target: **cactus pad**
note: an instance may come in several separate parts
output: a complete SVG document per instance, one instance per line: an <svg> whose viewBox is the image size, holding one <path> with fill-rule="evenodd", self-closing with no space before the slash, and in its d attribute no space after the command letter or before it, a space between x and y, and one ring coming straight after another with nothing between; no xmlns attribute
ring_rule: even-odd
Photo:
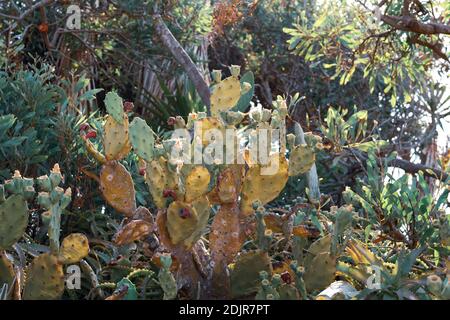
<svg viewBox="0 0 450 320"><path fill-rule="evenodd" d="M219 115L221 111L226 111L232 108L236 105L239 100L241 96L241 84L238 78L239 77L231 76L217 83L213 89L211 96L211 115L215 116Z"/></svg>
<svg viewBox="0 0 450 320"><path fill-rule="evenodd" d="M322 252L317 255L312 259L310 264L305 264L305 270L304 279L306 288L308 291L319 290L323 289L329 285L334 279L334 275L336 271L336 261L334 257L328 252Z"/></svg>
<svg viewBox="0 0 450 320"><path fill-rule="evenodd" d="M185 202L191 202L195 199L206 194L208 190L208 188L210 181L210 174L207 168L200 166L195 166L189 173L186 178L185 185L186 192L185 195Z"/></svg>
<svg viewBox="0 0 450 320"><path fill-rule="evenodd" d="M129 126L127 114L123 114L123 123L121 124L116 121L112 116L108 115L106 122L104 126L104 132L103 141L106 159L107 160L121 160L129 153L131 149L131 145L128 136Z"/></svg>
<svg viewBox="0 0 450 320"><path fill-rule="evenodd" d="M241 210L244 215L248 215L254 212L252 205L254 201L259 200L262 205L266 204L276 198L283 189L288 179L288 164L284 155L276 154L272 154L270 158L279 157L279 161L278 170L273 174L264 174L263 167L260 165L252 165L246 174L242 190Z"/></svg>
<svg viewBox="0 0 450 320"><path fill-rule="evenodd" d="M27 280L26 281L23 293L23 300L54 300L60 298L64 290L64 276L62 264L57 257L48 253L45 253L35 258L27 270L26 275Z"/></svg>
<svg viewBox="0 0 450 320"><path fill-rule="evenodd" d="M133 119L130 125L129 131L129 137L134 150L137 155L141 158L148 162L152 161L153 157L154 139L154 132L147 124L143 119L137 117Z"/></svg>
<svg viewBox="0 0 450 320"><path fill-rule="evenodd" d="M62 263L67 264L77 263L78 262L89 254L89 244L88 240L86 236L80 233L73 233L64 238L60 248L59 257Z"/></svg>
<svg viewBox="0 0 450 320"><path fill-rule="evenodd" d="M0 250L9 248L21 238L25 231L28 224L28 219L29 215L28 211L27 204L22 195L17 194L11 196L4 202L0 206Z"/></svg>
<svg viewBox="0 0 450 320"><path fill-rule="evenodd" d="M200 237L207 224L210 212L209 203L206 198L199 198L190 204L185 202L177 201L172 202L167 211L167 228L172 243L176 245L183 242L186 247L190 248Z"/></svg>
<svg viewBox="0 0 450 320"><path fill-rule="evenodd" d="M230 276L231 278L231 289L233 298L245 297L257 292L260 286L260 276L259 274L262 270L272 275L272 268L270 258L267 253L259 250L255 251L250 251L239 255Z"/></svg>
<svg viewBox="0 0 450 320"><path fill-rule="evenodd" d="M278 289L280 297L280 300L299 300L300 298L298 291L292 284L282 284Z"/></svg>
<svg viewBox="0 0 450 320"><path fill-rule="evenodd" d="M114 237L114 242L118 245L122 245L129 244L144 237L148 235L152 232L153 228L152 224L146 221L142 220L132 220L127 224L122 227L116 234Z"/></svg>
<svg viewBox="0 0 450 320"><path fill-rule="evenodd" d="M315 161L315 154L312 148L306 145L296 145L290 154L289 161L289 176L294 176L308 172L313 165Z"/></svg>
<svg viewBox="0 0 450 320"><path fill-rule="evenodd" d="M134 185L130 174L121 163L113 161L103 165L100 175L100 188L105 199L113 208L131 218L136 207Z"/></svg>
<svg viewBox="0 0 450 320"><path fill-rule="evenodd" d="M163 196L163 191L167 189L174 190L177 188L176 179L175 175L169 171L167 161L164 157L160 157L157 159L155 159L148 163L146 167L145 179L154 202L158 208L164 208L166 202Z"/></svg>
<svg viewBox="0 0 450 320"><path fill-rule="evenodd" d="M209 139L207 139L207 133L209 130L216 129L220 131L222 134L224 138L225 136L225 128L222 122L218 118L214 117L206 117L208 118L203 118L196 121L194 125L195 135L194 139L201 139L202 145L205 146L209 145L210 143Z"/></svg>
<svg viewBox="0 0 450 320"><path fill-rule="evenodd" d="M123 101L122 99L117 93L113 92L109 92L108 94L107 92L105 99L105 103L106 109L109 115L111 115L114 119L114 120L120 124L123 124L123 116L124 112L123 105Z"/></svg>
<svg viewBox="0 0 450 320"><path fill-rule="evenodd" d="M250 84L250 88L247 92L242 95L234 108L235 109L239 111L244 112L250 104L251 101L253 97L255 88L253 72L249 71L248 71L240 78L241 87L246 83Z"/></svg>

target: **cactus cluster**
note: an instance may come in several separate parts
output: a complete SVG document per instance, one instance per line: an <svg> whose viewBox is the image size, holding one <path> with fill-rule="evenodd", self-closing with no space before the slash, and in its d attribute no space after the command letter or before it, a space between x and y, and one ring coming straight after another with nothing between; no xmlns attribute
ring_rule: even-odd
<svg viewBox="0 0 450 320"><path fill-rule="evenodd" d="M233 298L254 297L258 299L289 299L334 298L342 294L328 293L337 277L343 277L353 289L368 279L374 263L394 278L398 268L382 262L360 244L352 240L353 226L361 221L351 206L331 207L328 212L322 209L324 198L310 203L304 203L281 214L269 210L267 205L278 197L291 177L309 173L315 162L317 151L322 149L321 137L311 134L288 134L287 120L289 108L285 99L278 97L271 109L251 108L248 112L239 105L254 85L239 78L239 68L233 65L230 77L223 80L219 72L213 72L214 85L211 89L211 114L201 112L189 114L188 118L172 117L168 122L174 129L171 139L158 136L143 119L135 117L130 124L119 97L112 92L107 95L106 104L108 113L103 128L103 153L85 136L86 148L101 165L99 178L90 173L99 183L101 192L107 203L124 217L112 240L121 252L133 248L134 243L142 244L145 254L151 256L152 264L159 270L155 279L164 299L175 299L182 292L192 298ZM149 275L145 269L134 270L129 259L122 259L115 266L117 273L113 278L117 281L103 283L98 287L116 289L108 299L133 299L137 293L137 287L130 277L135 274ZM145 208L136 206L136 193L131 175L120 161L131 152L147 185L156 209L154 213ZM67 248L65 239L59 249L56 241L56 229L52 225L50 234L54 248L58 248L58 263L79 259ZM446 286L430 281L429 288L436 296L445 294ZM64 208L59 189L54 192L55 208ZM9 278L7 260L3 259L2 277ZM86 253L86 248L79 243L72 247L78 252ZM42 204L51 211L52 194ZM221 161L215 158L222 150L226 156ZM260 152L254 155L251 148L256 145ZM228 138L222 146L220 138ZM355 293L345 286L345 292ZM202 161L198 162L199 150Z"/></svg>
<svg viewBox="0 0 450 320"><path fill-rule="evenodd" d="M49 175L41 176L36 179L24 178L16 170L11 180L7 180L0 188L2 192L2 202L0 206L1 223L0 232L0 283L7 284L13 297L26 300L47 299L59 299L64 291L64 265L74 264L79 262L89 254L89 242L85 235L77 233L71 234L64 238L60 245L60 239L61 217L71 201L71 188L64 190L60 185L63 180L59 165L55 164ZM33 258L24 271L24 275L22 275L19 267L15 266L15 260L6 251L18 243L24 235L28 222L29 215L27 201L33 201L35 193L35 183L40 191L37 197L37 202L45 210L41 215L42 226L48 230L49 245L48 251L40 254ZM10 194L6 199L4 190Z"/></svg>
<svg viewBox="0 0 450 320"><path fill-rule="evenodd" d="M234 108L240 99L252 88L253 84L239 81L240 68L232 65L230 77L222 80L220 72L214 72L211 100L211 116L201 113L191 113L186 121L180 117L171 118L169 122L182 133L182 137L161 140L143 120L137 117L128 125L128 120L120 106L121 100L109 92L106 100L108 115L104 128L104 143L105 156L99 156L97 152L93 152L95 159L103 159L99 181L103 196L112 207L126 216L123 225L114 238L116 245L125 245L143 238L154 232L158 235L161 250L169 251L179 264L177 286L172 283L173 274L167 273L170 264L165 254L161 265L159 277L167 299L175 297L177 288L185 286L192 295L204 294L213 297L223 297L240 296L257 292L259 287L258 273L262 271L273 274L269 255L273 230L265 224L274 215L267 212L263 206L275 199L282 191L290 176L306 173L315 161L314 147L307 145L291 145L289 154L286 147L286 117L288 112L286 102L280 98L274 103L273 111L252 109L247 114ZM136 215L134 187L130 175L119 161L128 150L129 140L157 209L156 222L137 219ZM227 129L240 129L250 129L246 147L242 150L237 135L233 136L233 151L225 164L194 164L196 150L199 146L208 149L218 133L225 137ZM262 145L263 133L267 139L263 149L268 156L265 162L250 152L251 144ZM332 262L330 256L317 252L318 257L311 258L312 269ZM239 254L246 239L254 235L258 250ZM280 288L282 297L294 297L301 296L292 284L285 284ZM181 161L173 158L173 153L182 149L191 151ZM276 131L280 131L279 150L272 150L272 139ZM287 219L290 223L281 222L282 230L287 236L292 230L292 219ZM115 132L113 141L120 144L107 147L111 131ZM204 242L206 236L209 241L205 252ZM86 143L87 149L92 153L92 145ZM212 223L207 226L213 213ZM287 154L293 159L288 161ZM199 259L202 265L199 271Z"/></svg>

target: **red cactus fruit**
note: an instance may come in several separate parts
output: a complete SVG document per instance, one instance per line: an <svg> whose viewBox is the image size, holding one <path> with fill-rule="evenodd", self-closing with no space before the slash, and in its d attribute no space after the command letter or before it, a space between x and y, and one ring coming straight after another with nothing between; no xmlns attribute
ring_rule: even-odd
<svg viewBox="0 0 450 320"><path fill-rule="evenodd" d="M96 131L92 130L89 131L89 133L88 131L85 137L88 139L95 138L97 137L97 135Z"/></svg>
<svg viewBox="0 0 450 320"><path fill-rule="evenodd" d="M179 216L183 219L185 219L191 217L191 215L190 211L186 208L182 208L179 213Z"/></svg>
<svg viewBox="0 0 450 320"><path fill-rule="evenodd" d="M287 271L281 274L281 278L286 284L290 284L292 282L292 278L289 272Z"/></svg>
<svg viewBox="0 0 450 320"><path fill-rule="evenodd" d="M124 111L126 112L130 112L134 109L134 105L133 102L127 101L125 102L124 103Z"/></svg>
<svg viewBox="0 0 450 320"><path fill-rule="evenodd" d="M90 125L87 123L82 123L84 124L81 124L79 129L82 133L82 131L88 131L86 130L90 129Z"/></svg>
<svg viewBox="0 0 450 320"><path fill-rule="evenodd" d="M163 191L163 197L166 198L170 197L174 199L176 199L176 195L175 191L168 189L167 189Z"/></svg>
<svg viewBox="0 0 450 320"><path fill-rule="evenodd" d="M139 169L139 175L144 176L145 176L146 169L147 168L143 167Z"/></svg>

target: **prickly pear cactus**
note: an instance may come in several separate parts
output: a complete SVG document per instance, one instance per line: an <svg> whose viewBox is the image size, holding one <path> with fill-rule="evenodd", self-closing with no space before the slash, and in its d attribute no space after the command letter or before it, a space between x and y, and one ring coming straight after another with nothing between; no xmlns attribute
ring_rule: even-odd
<svg viewBox="0 0 450 320"><path fill-rule="evenodd" d="M186 178L185 185L185 202L191 202L199 197L204 196L208 191L210 180L210 174L207 168L200 166L195 166L188 174Z"/></svg>
<svg viewBox="0 0 450 320"><path fill-rule="evenodd" d="M8 249L20 239L24 233L28 224L28 218L29 216L27 204L25 200L21 194L11 195L7 200L0 205L0 250Z"/></svg>
<svg viewBox="0 0 450 320"><path fill-rule="evenodd" d="M37 183L41 190L38 196L38 204L47 210L49 217L48 216L49 231L48 231L50 242L50 247L53 253L57 254L60 248L60 234L61 216L65 208L70 204L72 195L70 187L65 190L58 185L64 180L58 164L55 164L49 176L42 176L37 179Z"/></svg>
<svg viewBox="0 0 450 320"><path fill-rule="evenodd" d="M307 145L296 145L290 154L289 161L289 176L294 176L305 173L309 171L313 165L315 161L315 154L313 149Z"/></svg>
<svg viewBox="0 0 450 320"><path fill-rule="evenodd" d="M122 125L124 120L123 113L124 113L123 102L122 98L115 92L110 92L106 94L105 101L106 111L107 109L108 114L112 116L116 122Z"/></svg>
<svg viewBox="0 0 450 320"><path fill-rule="evenodd" d="M64 238L62 242L59 254L60 261L64 264L70 264L79 262L82 259L86 257L89 253L89 243L87 238L85 235L78 233L73 233Z"/></svg>
<svg viewBox="0 0 450 320"><path fill-rule="evenodd" d="M190 248L200 237L208 221L210 211L209 202L206 197L198 199L191 203L176 201L172 202L167 210L167 228L172 243L176 245L182 242L186 247Z"/></svg>
<svg viewBox="0 0 450 320"><path fill-rule="evenodd" d="M314 256L309 264L305 265L305 273L304 277L306 289L309 291L325 289L323 288L327 287L334 280L334 276L336 271L336 259L328 252L322 252Z"/></svg>
<svg viewBox="0 0 450 320"><path fill-rule="evenodd" d="M28 224L29 213L26 199L32 199L35 193L33 185L34 183L33 179L22 177L19 171L16 170L11 180L7 180L4 185L0 185L0 250L7 249L10 247L20 239L24 233ZM12 194L6 199L6 193Z"/></svg>
<svg viewBox="0 0 450 320"><path fill-rule="evenodd" d="M107 163L102 167L100 175L100 188L105 199L113 208L131 218L136 208L136 204L134 185L130 174L123 165L115 161L112 161Z"/></svg>
<svg viewBox="0 0 450 320"><path fill-rule="evenodd" d="M250 104L251 101L253 97L255 88L254 77L253 72L249 71L248 71L240 78L241 88L248 85L245 85L246 82L250 85L250 89L246 92L242 94L238 102L234 108L236 110L241 111L239 112L244 112Z"/></svg>
<svg viewBox="0 0 450 320"><path fill-rule="evenodd" d="M251 84L245 82L241 85L239 78L240 68L237 66L233 66L230 68L233 75L221 81L218 81L216 85L214 85L211 96L211 114L214 116L218 116L221 112L226 111L234 107L238 102L242 95L248 92L251 88ZM220 79L220 77L216 77L216 81Z"/></svg>
<svg viewBox="0 0 450 320"><path fill-rule="evenodd" d="M260 286L260 272L264 271L272 275L272 266L270 260L270 258L267 253L259 250L242 253L239 255L234 265L230 275L231 283L231 290L233 298L245 297L257 292Z"/></svg>
<svg viewBox="0 0 450 320"><path fill-rule="evenodd" d="M239 210L235 204L222 204L211 225L211 232L209 236L210 247L214 264L218 266L220 265L225 266L232 262L237 253L238 253L243 242L240 225Z"/></svg>
<svg viewBox="0 0 450 320"><path fill-rule="evenodd" d="M164 292L164 300L171 300L177 297L177 285L175 279L170 270L170 266L172 265L172 260L170 255L165 254L160 257L162 267L159 272L158 277L160 285Z"/></svg>
<svg viewBox="0 0 450 320"><path fill-rule="evenodd" d="M138 118L134 118L130 125L130 138L133 149L136 154L147 162L151 162L153 158L154 138L155 135L152 129L146 124L145 120Z"/></svg>
<svg viewBox="0 0 450 320"><path fill-rule="evenodd" d="M46 253L35 258L26 271L26 280L23 293L23 300L55 300L60 298L64 290L64 279L63 266L56 256Z"/></svg>
<svg viewBox="0 0 450 320"><path fill-rule="evenodd" d="M276 154L272 154L270 157L270 163L278 163L278 168L273 170L269 167L256 164L250 167L246 174L242 190L241 212L245 215L249 215L254 212L252 205L257 199L264 205L276 198L283 189L287 182L288 178L288 163L284 155Z"/></svg>
<svg viewBox="0 0 450 320"><path fill-rule="evenodd" d="M216 117L209 117L203 118L195 121L194 130L194 142L197 140L201 141L203 148L211 143L211 137L208 136L208 134L214 134L214 130L220 131L224 137L225 127L221 120Z"/></svg>
<svg viewBox="0 0 450 320"><path fill-rule="evenodd" d="M153 224L147 221L143 220L132 220L121 228L114 236L114 242L118 245L122 245L129 244L144 237L149 235L153 230Z"/></svg>
<svg viewBox="0 0 450 320"><path fill-rule="evenodd" d="M168 161L162 156L146 164L145 175L145 180L148 186L150 192L155 203L158 208L162 208L166 207L166 200L164 196L164 190L171 190L175 193L177 189L177 179L174 173L170 171L168 165Z"/></svg>
<svg viewBox="0 0 450 320"><path fill-rule="evenodd" d="M131 145L128 138L129 130L129 126L127 114L123 113L123 117L122 124L116 121L112 115L108 115L104 128L103 142L106 160L120 160L124 158L129 153L131 149Z"/></svg>

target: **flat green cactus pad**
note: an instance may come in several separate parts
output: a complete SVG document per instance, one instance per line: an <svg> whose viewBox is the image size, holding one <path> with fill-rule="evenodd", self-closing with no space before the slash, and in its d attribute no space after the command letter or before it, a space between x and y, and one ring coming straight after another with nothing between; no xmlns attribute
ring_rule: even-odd
<svg viewBox="0 0 450 320"><path fill-rule="evenodd" d="M336 271L336 259L328 252L322 252L315 256L307 266L305 263L305 271L304 278L306 289L309 291L319 290L323 289L329 285L334 279L334 275Z"/></svg>
<svg viewBox="0 0 450 320"><path fill-rule="evenodd" d="M278 289L280 297L280 300L299 300L300 298L298 291L293 284L282 284Z"/></svg>
<svg viewBox="0 0 450 320"><path fill-rule="evenodd" d="M26 229L28 222L29 213L28 212L27 204L22 195L18 194L11 196L4 202L0 205L0 250L6 249L10 247L20 239L24 233Z"/></svg>
<svg viewBox="0 0 450 320"><path fill-rule="evenodd" d="M267 253L259 250L255 251L251 251L241 254L237 259L230 276L231 278L231 289L233 298L244 297L256 293L260 286L260 276L259 274L262 270L272 275L272 268L270 258Z"/></svg>
<svg viewBox="0 0 450 320"><path fill-rule="evenodd" d="M64 276L62 264L57 257L48 253L45 253L35 258L27 270L26 275L26 281L23 293L23 300L55 300L60 298L64 290Z"/></svg>
<svg viewBox="0 0 450 320"><path fill-rule="evenodd" d="M154 132L147 124L143 119L137 117L133 119L130 125L129 136L131 143L136 154L141 158L148 162L151 162L153 158L154 138Z"/></svg>
<svg viewBox="0 0 450 320"><path fill-rule="evenodd" d="M114 120L120 124L123 124L123 117L124 111L123 106L123 102L122 98L116 93L114 92L110 92L106 94L105 101L106 109L109 115L111 115L114 119Z"/></svg>

